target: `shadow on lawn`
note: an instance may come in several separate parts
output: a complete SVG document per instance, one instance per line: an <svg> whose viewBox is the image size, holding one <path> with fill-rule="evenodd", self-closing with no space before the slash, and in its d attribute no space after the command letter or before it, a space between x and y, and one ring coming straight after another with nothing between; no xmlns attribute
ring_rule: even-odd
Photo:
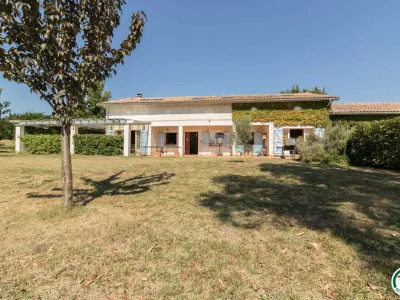
<svg viewBox="0 0 400 300"><path fill-rule="evenodd" d="M297 163L275 164L264 163L259 166L261 171L266 172L258 176L226 175L214 178L214 182L221 185L223 190L219 193L209 193L201 194L200 204L216 212L220 220L236 226L247 228L256 228L265 223L284 228L288 226L303 226L313 230L328 230L335 236L340 238L357 250L360 256L372 267L389 278L400 262L400 244L399 237L394 233L399 231L400 225L400 174L395 173L356 169L350 169L338 166L320 165L308 165Z"/></svg>
<svg viewBox="0 0 400 300"><path fill-rule="evenodd" d="M102 180L96 180L85 177L80 178L85 184L94 187L90 189L74 189L74 196L77 203L81 205L86 205L90 203L94 200L104 195L114 196L115 195L133 195L145 192L151 189L151 187L169 184L170 179L176 174L172 173L163 173L152 175L140 175L130 178L120 179L120 175L125 171L122 171ZM42 194L30 193L26 196L29 198L50 198L61 197L62 189L58 188L51 190L61 193L53 194Z"/></svg>

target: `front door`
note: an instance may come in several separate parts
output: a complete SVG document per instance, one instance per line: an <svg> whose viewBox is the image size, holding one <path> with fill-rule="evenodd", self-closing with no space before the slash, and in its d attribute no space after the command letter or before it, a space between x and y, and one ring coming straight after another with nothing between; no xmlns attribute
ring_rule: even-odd
<svg viewBox="0 0 400 300"><path fill-rule="evenodd" d="M190 132L190 154L198 155L198 132Z"/></svg>
<svg viewBox="0 0 400 300"><path fill-rule="evenodd" d="M185 132L185 155L195 154L196 156L198 153L198 132Z"/></svg>

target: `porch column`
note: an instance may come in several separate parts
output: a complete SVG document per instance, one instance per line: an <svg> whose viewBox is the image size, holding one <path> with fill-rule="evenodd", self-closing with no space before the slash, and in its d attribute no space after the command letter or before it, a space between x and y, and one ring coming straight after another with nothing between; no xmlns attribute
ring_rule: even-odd
<svg viewBox="0 0 400 300"><path fill-rule="evenodd" d="M16 125L15 128L15 150L18 154L19 153L21 152L23 147L22 143L22 139L20 139L24 136L25 130L25 126L20 125Z"/></svg>
<svg viewBox="0 0 400 300"><path fill-rule="evenodd" d="M130 155L131 139L131 135L130 124L125 124L124 127L124 143L123 154L124 156L128 156Z"/></svg>
<svg viewBox="0 0 400 300"><path fill-rule="evenodd" d="M274 156L274 124L272 123L270 123L268 127L268 155L270 156Z"/></svg>
<svg viewBox="0 0 400 300"><path fill-rule="evenodd" d="M178 127L178 145L179 149L178 147L179 156L182 156L184 152L183 151L183 142L184 136L183 131L183 127L182 125Z"/></svg>
<svg viewBox="0 0 400 300"><path fill-rule="evenodd" d="M232 156L236 156L236 142L234 141L232 145ZM235 127L233 123L232 128L232 132L235 132Z"/></svg>
<svg viewBox="0 0 400 300"><path fill-rule="evenodd" d="M74 151L74 135L77 134L78 134L79 129L78 129L79 127L75 125L73 125L71 126L70 143L70 153L72 154L76 153Z"/></svg>
<svg viewBox="0 0 400 300"><path fill-rule="evenodd" d="M148 136L148 141L147 145L149 146L149 155L151 154L151 150L150 146L152 146L152 127L150 124L148 131L149 129Z"/></svg>

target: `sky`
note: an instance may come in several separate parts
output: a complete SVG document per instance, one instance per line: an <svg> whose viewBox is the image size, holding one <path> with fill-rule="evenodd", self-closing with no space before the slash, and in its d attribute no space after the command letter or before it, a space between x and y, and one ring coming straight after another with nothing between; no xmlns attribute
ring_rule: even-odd
<svg viewBox="0 0 400 300"><path fill-rule="evenodd" d="M399 87L400 79L400 0L330 0L253 0L249 1L227 0L128 0L123 12L121 26L116 31L115 42L120 42L127 34L131 14L139 9L145 11L147 18L142 40L138 47L117 70L117 75L106 81L106 88L112 92L112 99L132 97L140 92L144 97L251 94L264 93L277 93L296 84L308 88L315 86L325 87L329 95L340 96L340 102L371 102L400 101ZM51 113L49 105L23 85L10 82L1 77L0 86L3 90L2 100L12 101L11 109L15 113L30 111Z"/></svg>

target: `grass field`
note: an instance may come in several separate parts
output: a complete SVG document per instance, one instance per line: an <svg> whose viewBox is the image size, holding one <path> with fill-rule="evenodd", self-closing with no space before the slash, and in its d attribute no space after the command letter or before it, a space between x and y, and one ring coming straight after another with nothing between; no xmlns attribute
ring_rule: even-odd
<svg viewBox="0 0 400 300"><path fill-rule="evenodd" d="M400 173L340 166L307 165L289 160L269 159L249 159L245 164L229 158L138 158L73 156L74 183L77 201L84 205L64 215L60 210L60 157L0 154L1 181L0 208L0 298L9 299L263 299L397 299L390 285L391 275L400 265Z"/></svg>

